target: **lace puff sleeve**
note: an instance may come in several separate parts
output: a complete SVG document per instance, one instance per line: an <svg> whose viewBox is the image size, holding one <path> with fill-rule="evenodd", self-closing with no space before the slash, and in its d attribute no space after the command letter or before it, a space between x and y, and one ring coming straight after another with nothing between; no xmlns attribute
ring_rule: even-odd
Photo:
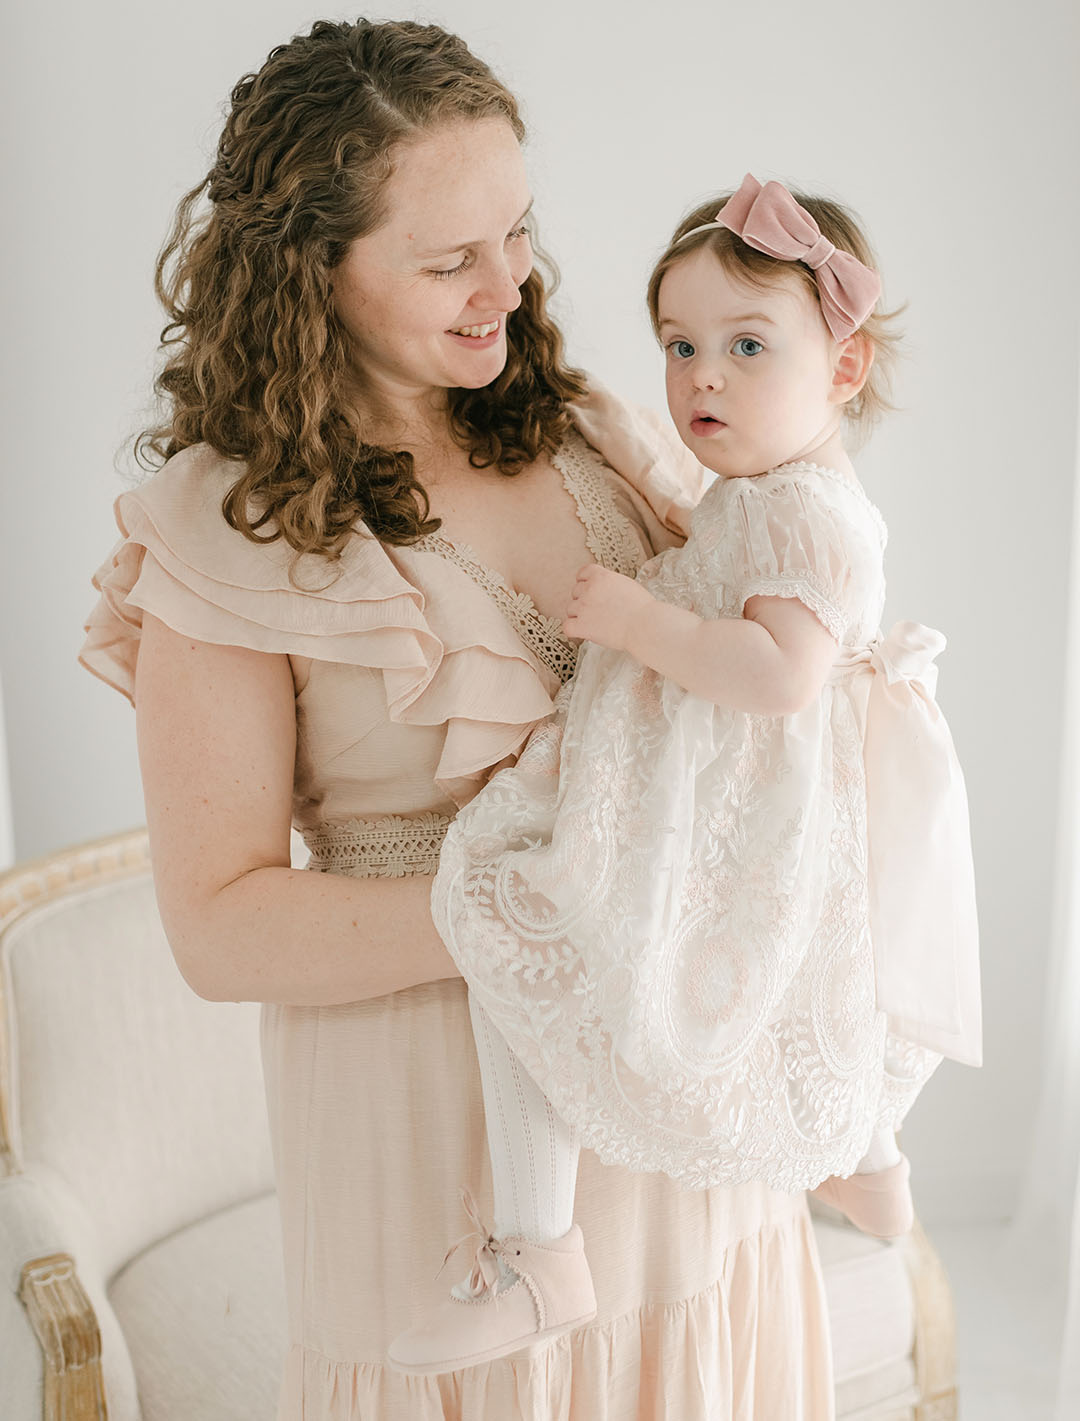
<svg viewBox="0 0 1080 1421"><path fill-rule="evenodd" d="M756 478L733 481L727 490L730 525L726 542L732 562L724 578L726 609L731 615L741 615L747 601L756 595L796 598L809 608L836 639L843 642L853 625L880 615L879 597L883 590L882 560L886 536L883 521L858 487L832 471L807 469L792 473L779 471Z"/></svg>

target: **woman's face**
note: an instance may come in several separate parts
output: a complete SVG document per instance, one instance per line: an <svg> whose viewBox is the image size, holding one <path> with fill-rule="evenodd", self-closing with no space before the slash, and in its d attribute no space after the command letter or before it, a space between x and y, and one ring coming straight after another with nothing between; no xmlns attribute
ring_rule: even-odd
<svg viewBox="0 0 1080 1421"><path fill-rule="evenodd" d="M353 339L353 365L375 404L399 408L434 389L484 387L499 375L507 358L506 323L520 303L519 288L533 267L532 250L523 223L531 202L520 146L509 124L499 117L446 123L398 149L386 192L387 218L378 230L353 242L332 278L337 315Z"/></svg>

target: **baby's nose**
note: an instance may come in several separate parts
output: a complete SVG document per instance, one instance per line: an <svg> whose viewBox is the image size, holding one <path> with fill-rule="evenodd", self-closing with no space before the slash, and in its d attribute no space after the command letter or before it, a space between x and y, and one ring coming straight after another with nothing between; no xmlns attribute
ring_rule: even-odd
<svg viewBox="0 0 1080 1421"><path fill-rule="evenodd" d="M722 372L717 368L709 365L696 366L692 374L692 380L695 388L701 391L715 391L721 389L724 383Z"/></svg>

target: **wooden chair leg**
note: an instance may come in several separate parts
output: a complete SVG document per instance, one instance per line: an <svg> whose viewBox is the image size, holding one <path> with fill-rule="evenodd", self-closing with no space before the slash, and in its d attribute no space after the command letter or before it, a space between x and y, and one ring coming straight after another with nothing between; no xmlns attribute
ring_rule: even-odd
<svg viewBox="0 0 1080 1421"><path fill-rule="evenodd" d="M916 1321L914 1359L920 1401L915 1410L916 1421L957 1421L959 1413L956 1385L956 1338L955 1311L950 1284L943 1264L917 1220L906 1245L908 1267L914 1295Z"/></svg>
<svg viewBox="0 0 1080 1421"><path fill-rule="evenodd" d="M22 1269L19 1294L42 1349L44 1361L44 1398L43 1421L108 1421L102 1368L100 1328L91 1304L77 1276L73 1259L67 1254L55 1254L28 1262Z"/></svg>

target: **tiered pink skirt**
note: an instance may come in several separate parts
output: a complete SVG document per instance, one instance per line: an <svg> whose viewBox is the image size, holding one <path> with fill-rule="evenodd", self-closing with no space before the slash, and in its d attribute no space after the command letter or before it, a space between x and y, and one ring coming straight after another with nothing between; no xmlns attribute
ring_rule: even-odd
<svg viewBox="0 0 1080 1421"><path fill-rule="evenodd" d="M585 1236L600 1306L593 1324L533 1354L441 1377L405 1378L383 1365L388 1341L448 1291L462 1257L437 1279L446 1248L469 1229L458 1199L461 1184L469 1184L490 1219L490 1189L479 1081L463 983L447 980L369 1002L336 1008L263 1007L263 1047L282 1216L291 1336L278 1421L679 1421L830 1421L834 1414L829 1338L821 1278L804 1195L786 1196L752 1183L733 1190L688 1191L659 1175L631 1175L582 1152L576 1214Z"/></svg>

